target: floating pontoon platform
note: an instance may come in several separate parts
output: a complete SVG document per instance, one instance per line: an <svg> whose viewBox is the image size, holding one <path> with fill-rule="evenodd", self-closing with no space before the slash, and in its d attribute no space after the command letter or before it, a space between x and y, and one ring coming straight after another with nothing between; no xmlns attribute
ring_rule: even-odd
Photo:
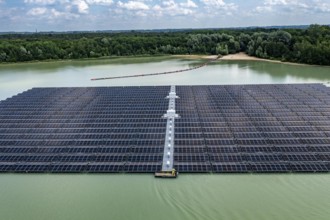
<svg viewBox="0 0 330 220"><path fill-rule="evenodd" d="M155 175L156 178L177 178L178 176L178 172L175 172L174 176L172 173L173 172L164 172L160 171L162 172L156 172Z"/></svg>

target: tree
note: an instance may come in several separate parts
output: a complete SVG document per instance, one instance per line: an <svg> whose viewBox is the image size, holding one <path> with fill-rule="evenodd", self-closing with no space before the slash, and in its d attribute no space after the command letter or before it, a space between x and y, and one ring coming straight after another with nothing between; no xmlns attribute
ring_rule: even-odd
<svg viewBox="0 0 330 220"><path fill-rule="evenodd" d="M249 43L251 40L251 36L247 34L243 33L241 35L240 33L239 39L240 47L242 51L246 51Z"/></svg>
<svg viewBox="0 0 330 220"><path fill-rule="evenodd" d="M216 53L222 55L227 55L229 54L228 47L226 44L218 44L216 48Z"/></svg>

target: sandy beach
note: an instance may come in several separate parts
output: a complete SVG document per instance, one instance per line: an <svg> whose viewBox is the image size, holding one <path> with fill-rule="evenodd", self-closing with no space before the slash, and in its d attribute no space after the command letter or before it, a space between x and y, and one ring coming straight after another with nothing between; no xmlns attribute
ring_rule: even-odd
<svg viewBox="0 0 330 220"><path fill-rule="evenodd" d="M246 53L240 52L242 53L232 54L226 55L221 57L219 60L251 60L264 61L268 61L268 60L255 57L247 55ZM173 55L173 57L188 59L216 59L217 57L217 55ZM278 60L277 62L279 62Z"/></svg>
<svg viewBox="0 0 330 220"><path fill-rule="evenodd" d="M288 62L284 62L277 60L264 59L247 55L247 54L242 52L240 53L234 54L230 54L222 57L218 60L224 60L231 61L229 60L238 61L245 61L243 60L252 61L259 61L275 63L288 64L292 65L313 66L317 66L319 65L314 65L299 63Z"/></svg>
<svg viewBox="0 0 330 220"><path fill-rule="evenodd" d="M278 63L294 65L306 65L310 66L312 65L305 64L288 62L284 62L277 60L264 59L252 56L250 56L243 52L242 52L235 54L231 54L220 57L219 60L230 61L260 61L267 62ZM173 55L174 57L188 59L213 59L217 58L217 55Z"/></svg>
<svg viewBox="0 0 330 220"><path fill-rule="evenodd" d="M259 61L269 61L274 62L273 60L269 60L255 57L247 55L246 53L240 52L242 53L232 54L226 55L220 58L220 60L245 60L254 61L252 60ZM277 62L281 62L279 61L274 61Z"/></svg>

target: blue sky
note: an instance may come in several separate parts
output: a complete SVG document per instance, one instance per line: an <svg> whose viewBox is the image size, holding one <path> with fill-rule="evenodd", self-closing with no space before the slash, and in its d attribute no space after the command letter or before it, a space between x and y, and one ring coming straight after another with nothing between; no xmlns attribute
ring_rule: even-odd
<svg viewBox="0 0 330 220"><path fill-rule="evenodd" d="M0 31L46 31L94 30L160 29L165 28L205 28L257 26L284 25L297 25L318 23L319 24L330 24L330 0L180 0L176 1L172 0L166 0L162 1L158 0L0 0Z"/></svg>

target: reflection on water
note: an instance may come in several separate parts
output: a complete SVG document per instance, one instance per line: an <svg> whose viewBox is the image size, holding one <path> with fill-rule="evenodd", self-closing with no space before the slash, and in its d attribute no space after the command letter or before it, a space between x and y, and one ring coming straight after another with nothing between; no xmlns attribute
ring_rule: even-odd
<svg viewBox="0 0 330 220"><path fill-rule="evenodd" d="M237 84L256 84L279 83L309 83L314 82L325 83L330 81L330 67L303 66L251 61L222 61L214 63L203 68L188 72L184 72L175 74L121 79L102 81L90 81L91 78L139 74L169 71L188 68L194 65L199 65L201 61L169 59L162 57L155 58L135 58L125 59L121 58L108 60L67 61L59 62L19 64L0 65L0 100L1 100L33 87L85 86L132 86L155 85L169 85L173 84L178 85Z"/></svg>

